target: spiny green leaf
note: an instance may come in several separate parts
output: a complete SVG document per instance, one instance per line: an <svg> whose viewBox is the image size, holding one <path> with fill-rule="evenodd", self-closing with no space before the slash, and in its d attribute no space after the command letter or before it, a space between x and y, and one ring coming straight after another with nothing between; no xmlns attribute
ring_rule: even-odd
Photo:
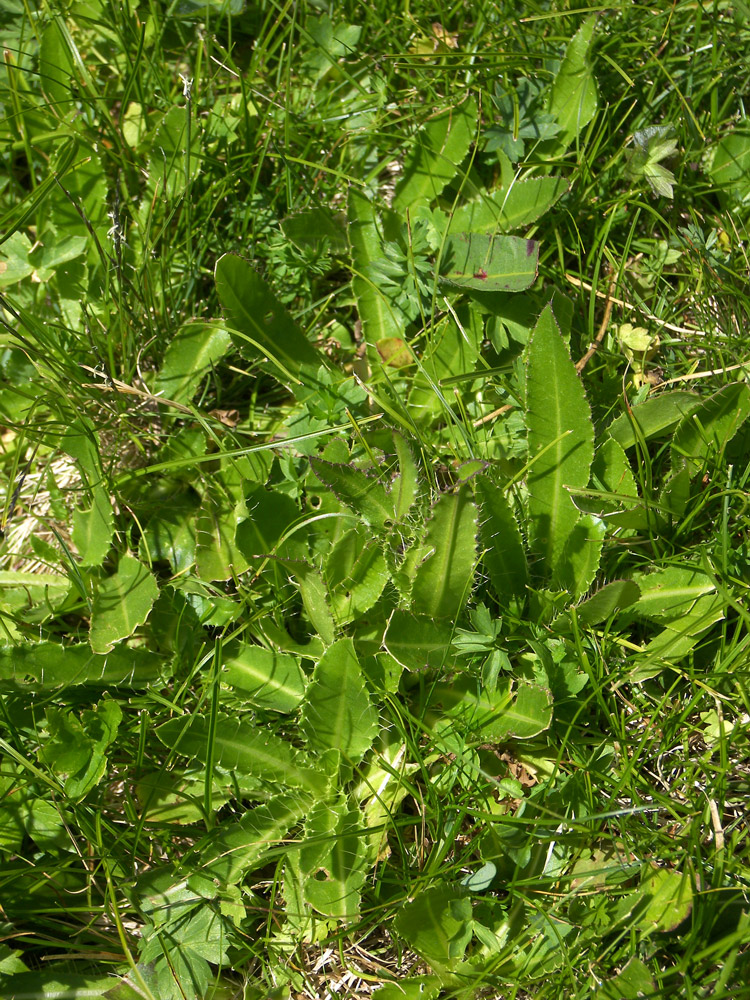
<svg viewBox="0 0 750 1000"><path fill-rule="evenodd" d="M145 622L153 604L158 596L158 587L155 579L147 567L127 554L121 558L116 573L101 582L93 602L89 638L92 650L96 653L107 653L115 643L133 634L137 628Z"/></svg>
<svg viewBox="0 0 750 1000"><path fill-rule="evenodd" d="M484 550L483 560L494 588L501 602L513 597L520 598L524 596L528 575L528 567L520 533L509 504L503 492L485 476L480 476L476 484L476 493L481 513L481 543Z"/></svg>
<svg viewBox="0 0 750 1000"><path fill-rule="evenodd" d="M202 872L226 885L236 885L245 875L259 867L267 856L284 841L289 831L301 821L308 812L313 801L309 794L297 793L288 793L275 796L268 802L250 810L237 822L220 825L198 844Z"/></svg>
<svg viewBox="0 0 750 1000"><path fill-rule="evenodd" d="M352 640L346 637L331 645L316 666L307 691L303 719L303 728L310 746L320 751L331 749L339 750L346 760L357 762L370 747L378 731L377 713L370 700Z"/></svg>
<svg viewBox="0 0 750 1000"><path fill-rule="evenodd" d="M440 496L433 509L432 516L426 527L424 545L429 554L417 571L412 590L412 607L415 612L435 618L456 618L471 592L476 559L477 509L471 500L468 487L464 486L456 494Z"/></svg>
<svg viewBox="0 0 750 1000"><path fill-rule="evenodd" d="M394 520L393 500L379 482L352 466L327 462L317 458L311 458L311 464L317 478L331 489L336 497L377 530L382 530Z"/></svg>
<svg viewBox="0 0 750 1000"><path fill-rule="evenodd" d="M304 698L305 676L296 657L266 649L258 645L246 644L238 648L230 647L223 663L222 680L257 706L283 713L293 712Z"/></svg>
<svg viewBox="0 0 750 1000"><path fill-rule="evenodd" d="M320 773L303 764L294 748L284 740L241 719L220 715L213 733L208 717L175 718L157 727L156 734L165 745L188 757L194 757L206 762L211 756L215 763L229 770L234 770L269 781L314 792L325 783ZM213 754L210 753L209 738L213 739Z"/></svg>

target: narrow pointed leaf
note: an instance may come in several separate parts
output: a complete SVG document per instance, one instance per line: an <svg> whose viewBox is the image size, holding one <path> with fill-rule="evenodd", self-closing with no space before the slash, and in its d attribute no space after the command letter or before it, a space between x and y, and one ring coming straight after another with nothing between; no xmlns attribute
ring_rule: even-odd
<svg viewBox="0 0 750 1000"><path fill-rule="evenodd" d="M276 560L293 574L298 584L304 607L310 622L326 645L330 645L334 640L335 626L329 603L327 589L320 571L308 563L301 560L280 559Z"/></svg>
<svg viewBox="0 0 750 1000"><path fill-rule="evenodd" d="M580 489L587 487L593 456L593 424L584 389L560 334L551 308L547 307L540 316L529 343L526 392L529 456L532 463L527 479L533 548L540 558L543 570L550 575L555 571L568 539L580 516L567 488Z"/></svg>
<svg viewBox="0 0 750 1000"><path fill-rule="evenodd" d="M647 441L668 435L683 419L701 404L701 397L694 393L683 391L674 391L650 398L632 408L629 413L623 413L610 424L608 429L611 436L625 449L631 448L640 437Z"/></svg>
<svg viewBox="0 0 750 1000"><path fill-rule="evenodd" d="M457 494L441 496L435 505L425 533L425 546L429 554L417 571L412 590L412 607L415 612L435 618L455 618L463 607L471 590L476 560L477 508L469 498L468 487L463 486Z"/></svg>
<svg viewBox="0 0 750 1000"><path fill-rule="evenodd" d="M403 520L411 509L417 497L419 489L419 478L417 466L410 447L404 438L395 431L393 437L399 464L399 473L392 486L391 491L395 517L397 521Z"/></svg>
<svg viewBox="0 0 750 1000"><path fill-rule="evenodd" d="M672 464L677 469L684 463L692 475L697 474L714 460L743 424L750 414L750 388L744 381L724 386L712 396L705 400L680 422L672 439Z"/></svg>
<svg viewBox="0 0 750 1000"><path fill-rule="evenodd" d="M563 553L556 570L555 581L569 591L576 598L583 594L591 585L598 571L605 532L605 525L601 518L587 514L579 519L567 539Z"/></svg>
<svg viewBox="0 0 750 1000"><path fill-rule="evenodd" d="M352 186L348 198L348 234L353 266L352 287L362 325L365 342L373 344L388 339L400 340L407 322L406 317L381 291L376 277L370 275L374 265L384 255L381 236L378 228L374 205L367 197Z"/></svg>
<svg viewBox="0 0 750 1000"><path fill-rule="evenodd" d="M298 378L301 365L308 364L318 367L324 361L323 357L306 338L284 307L276 298L255 269L246 260L231 254L226 254L218 260L215 272L216 289L227 318L233 328L230 332L237 348L244 357L254 359L265 356L274 362L274 373L283 378L284 373Z"/></svg>
<svg viewBox="0 0 750 1000"><path fill-rule="evenodd" d="M598 107L597 89L590 61L590 50L597 18L591 15L583 23L568 45L562 63L550 88L549 111L556 118L560 131L549 143L551 147L563 151L578 137L585 126L591 121Z"/></svg>
<svg viewBox="0 0 750 1000"><path fill-rule="evenodd" d="M635 603L640 597L640 590L637 584L629 580L618 580L607 584L582 603L576 607L576 616L585 625L592 626L608 620L617 611L628 607Z"/></svg>
<svg viewBox="0 0 750 1000"><path fill-rule="evenodd" d="M456 174L462 161L468 152L476 131L477 117L477 105L471 97L458 107L445 110L431 117L416 135L414 148L407 157L402 176L396 187L393 205L394 209L401 212L419 203L429 204L435 200Z"/></svg>

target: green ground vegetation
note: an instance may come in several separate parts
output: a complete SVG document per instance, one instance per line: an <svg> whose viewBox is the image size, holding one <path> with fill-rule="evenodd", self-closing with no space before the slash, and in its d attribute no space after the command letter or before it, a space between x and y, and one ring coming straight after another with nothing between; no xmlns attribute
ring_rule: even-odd
<svg viewBox="0 0 750 1000"><path fill-rule="evenodd" d="M651 4L621 0L578 10L563 0L464 3L199 0L0 0L4 60L0 69L0 498L0 992L3 997L198 1000L317 998L738 998L750 976L748 494L750 471L748 232L750 213L750 9L745 0Z"/></svg>

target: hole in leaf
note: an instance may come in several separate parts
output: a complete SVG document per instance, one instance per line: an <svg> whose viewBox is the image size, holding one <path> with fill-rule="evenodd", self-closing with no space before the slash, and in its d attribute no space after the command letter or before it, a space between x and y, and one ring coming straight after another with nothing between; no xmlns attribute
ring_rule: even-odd
<svg viewBox="0 0 750 1000"><path fill-rule="evenodd" d="M317 881L321 882L326 881L329 877L329 875L324 869L320 868L315 873L313 877Z"/></svg>
<svg viewBox="0 0 750 1000"><path fill-rule="evenodd" d="M274 315L273 311L268 311L263 318L264 324L268 326L272 324L274 319Z"/></svg>

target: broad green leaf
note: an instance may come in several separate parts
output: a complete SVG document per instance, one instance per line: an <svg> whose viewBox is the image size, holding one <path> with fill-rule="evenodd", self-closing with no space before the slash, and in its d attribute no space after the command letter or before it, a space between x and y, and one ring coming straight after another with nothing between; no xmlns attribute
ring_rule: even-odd
<svg viewBox="0 0 750 1000"><path fill-rule="evenodd" d="M640 597L633 608L635 613L654 621L678 621L690 612L697 600L704 595L714 593L716 589L715 583L707 574L697 567L675 565L647 574L638 574L633 578L640 590Z"/></svg>
<svg viewBox="0 0 750 1000"><path fill-rule="evenodd" d="M158 595L158 587L155 579L147 567L129 555L121 557L116 573L101 582L93 602L89 640L94 653L106 653L119 641L132 635L138 627L146 621L152 606Z"/></svg>
<svg viewBox="0 0 750 1000"><path fill-rule="evenodd" d="M429 119L416 135L414 148L406 159L402 176L396 186L393 207L396 212L403 212L420 203L432 204L456 174L462 161L468 152L476 131L477 119L477 107L473 98L469 98L461 106L440 112Z"/></svg>
<svg viewBox="0 0 750 1000"><path fill-rule="evenodd" d="M701 404L701 398L696 394L679 390L651 397L615 419L608 428L611 437L625 449L632 447L638 438L633 428L633 422L638 426L638 435L647 441L668 434L690 413Z"/></svg>
<svg viewBox="0 0 750 1000"><path fill-rule="evenodd" d="M469 498L468 486L464 486L457 493L442 495L435 504L424 534L424 546L428 555L417 571L412 589L412 611L435 618L455 618L464 606L471 590L476 562L477 508Z"/></svg>
<svg viewBox="0 0 750 1000"><path fill-rule="evenodd" d="M396 610L392 615L385 634L384 643L387 650L402 666L409 670L417 671L429 666L440 669L445 667L452 661L453 649L452 645L453 627L452 623L436 621L425 615L413 615L405 611Z"/></svg>
<svg viewBox="0 0 750 1000"><path fill-rule="evenodd" d="M26 610L33 605L43 605L45 609L55 608L64 601L71 588L70 579L66 575L17 571L0 572L0 599L5 609Z"/></svg>
<svg viewBox="0 0 750 1000"><path fill-rule="evenodd" d="M569 535L555 573L555 580L567 589L576 598L581 596L591 585L599 568L602 547L606 530L604 521L597 516L586 514L579 519Z"/></svg>
<svg viewBox="0 0 750 1000"><path fill-rule="evenodd" d="M352 529L339 539L326 559L323 572L328 591L329 601L334 619L339 625L355 620L372 608L379 598L389 578L389 573L382 547L362 529Z"/></svg>
<svg viewBox="0 0 750 1000"><path fill-rule="evenodd" d="M47 764L54 773L65 777L65 793L73 802L81 801L102 778L106 769L106 750L115 741L122 714L119 703L107 698L97 704L96 711L84 710L79 720L71 710L48 707L45 711L47 721L48 737L42 741L38 755L41 762Z"/></svg>
<svg viewBox="0 0 750 1000"><path fill-rule="evenodd" d="M227 352L231 343L231 336L220 323L193 321L182 326L168 346L161 369L154 383L154 394L163 396L177 402L187 403L191 400L203 378L211 372L216 364Z"/></svg>
<svg viewBox="0 0 750 1000"><path fill-rule="evenodd" d="M580 516L567 488L580 489L587 487L593 456L593 427L590 410L582 384L561 336L549 305L541 315L529 341L526 396L529 456L531 463L527 479L532 548L541 558L540 570L550 576L556 572L567 542Z"/></svg>
<svg viewBox="0 0 750 1000"><path fill-rule="evenodd" d="M443 282L459 288L485 292L520 291L530 287L537 275L539 244L532 239L503 235L491 236L474 233L461 233L447 237L441 264Z"/></svg>
<svg viewBox="0 0 750 1000"><path fill-rule="evenodd" d="M523 226L529 225L541 216L569 189L568 179L560 177L535 177L511 183L510 187L483 193L457 208L450 220L448 233L508 233Z"/></svg>
<svg viewBox="0 0 750 1000"><path fill-rule="evenodd" d="M195 559L196 542L195 535L195 515L201 504L201 499L195 490L179 482L155 479L147 488L142 497L143 507L148 518L145 524L141 521L143 529L139 547L139 555L148 562L168 561L174 573L184 572L193 566ZM201 439L205 445L205 438L201 433ZM189 453L190 442L186 445Z"/></svg>
<svg viewBox="0 0 750 1000"><path fill-rule="evenodd" d="M63 237L57 236L46 245L37 247L30 255L30 260L34 266L34 280L41 282L46 282L65 264L85 253L87 246L87 237L75 235L68 235Z"/></svg>
<svg viewBox="0 0 750 1000"><path fill-rule="evenodd" d="M114 530L114 519L110 497L104 489L96 487L93 491L93 506L86 510L75 510L72 515L72 537L83 566L100 566L109 552Z"/></svg>
<svg viewBox="0 0 750 1000"><path fill-rule="evenodd" d="M81 685L97 687L119 686L138 689L164 681L165 663L162 657L141 648L132 649L122 646L115 647L105 655L94 654L87 643L63 645L53 641L10 646L0 646L0 682L10 682L19 686L31 686L30 680L43 689Z"/></svg>
<svg viewBox="0 0 750 1000"><path fill-rule="evenodd" d="M73 104L72 84L75 79L74 64L65 36L61 30L58 20L54 19L48 23L43 32L39 48L39 69L42 86L57 117L62 119Z"/></svg>
<svg viewBox="0 0 750 1000"><path fill-rule="evenodd" d="M746 205L750 199L750 133L741 127L727 133L720 141L715 151L710 169L711 178L723 197L732 205Z"/></svg>
<svg viewBox="0 0 750 1000"><path fill-rule="evenodd" d="M637 502L638 490L628 459L622 446L610 436L597 444L591 471L591 493L576 495L576 506L584 513L597 514L609 523L609 516L632 510L636 504L630 502L629 497Z"/></svg>
<svg viewBox="0 0 750 1000"><path fill-rule="evenodd" d="M520 533L509 504L503 492L485 476L480 476L476 484L476 495L480 505L481 544L484 551L483 562L501 605L510 598L523 598L528 577L528 567Z"/></svg>
<svg viewBox="0 0 750 1000"><path fill-rule="evenodd" d="M148 167L150 189L157 195L172 200L183 195L199 172L202 160L200 147L201 135L199 124L190 118L190 107L173 106L163 117L153 135Z"/></svg>
<svg viewBox="0 0 750 1000"><path fill-rule="evenodd" d="M363 838L368 863L373 865L390 855L388 840L390 821L397 811L400 804L410 792L411 785L409 777L421 768L418 763L411 761L406 752L406 744L391 730L382 729L366 762L358 768L357 782L352 791L352 798L362 806L362 824L368 832Z"/></svg>
<svg viewBox="0 0 750 1000"><path fill-rule="evenodd" d="M435 975L401 978L398 982L388 983L379 987L373 994L373 1000L436 1000L444 985L443 977Z"/></svg>
<svg viewBox="0 0 750 1000"><path fill-rule="evenodd" d="M133 989L124 982L109 975L82 974L71 972L36 970L13 975L3 980L3 990L8 1000L142 1000L143 994Z"/></svg>
<svg viewBox="0 0 750 1000"><path fill-rule="evenodd" d="M648 872L637 890L647 901L645 909L638 913L638 927L644 934L673 932L689 915L693 906L693 875L688 871L682 873L671 869L651 869Z"/></svg>
<svg viewBox="0 0 750 1000"><path fill-rule="evenodd" d="M248 516L239 522L236 529L236 544L247 560L253 560L266 555L273 554L282 536L299 518L299 510L293 500L285 494L268 490L259 484L252 483L245 486L245 505Z"/></svg>
<svg viewBox="0 0 750 1000"><path fill-rule="evenodd" d="M310 622L316 630L325 644L329 645L333 642L335 634L335 625L329 604L327 589L320 571L303 560L278 559L277 562L293 574L298 584L304 608Z"/></svg>
<svg viewBox="0 0 750 1000"><path fill-rule="evenodd" d="M135 785L135 795L140 808L140 814L147 822L186 825L200 823L205 820L205 808L204 804L206 777L204 771L198 770L186 773L179 771L166 771L162 769L140 774ZM212 783L210 801L210 808L214 814L236 796L235 775L227 776L224 782L219 782L219 776L215 774ZM261 791L263 782L257 781L257 792ZM244 777L243 786L250 785L249 779Z"/></svg>
<svg viewBox="0 0 750 1000"><path fill-rule="evenodd" d="M254 644L245 644L235 649L231 647L224 659L221 679L237 692L259 707L283 713L293 712L300 704L304 696L305 686L305 676L296 657L268 650Z"/></svg>
<svg viewBox="0 0 750 1000"><path fill-rule="evenodd" d="M180 754L206 762L212 757L214 763L228 770L234 770L263 780L313 792L320 790L325 783L321 773L305 765L303 759L291 745L268 731L231 716L220 715L212 733L209 718L204 716L174 718L158 727L155 733L163 743ZM209 746L209 739L213 740L213 747Z"/></svg>
<svg viewBox="0 0 750 1000"><path fill-rule="evenodd" d="M395 931L423 958L437 971L452 969L461 961L472 936L472 908L470 895L466 889L446 883L420 892L414 900L402 906L395 921Z"/></svg>
<svg viewBox="0 0 750 1000"><path fill-rule="evenodd" d="M229 332L239 352L245 357L252 359L264 356L271 360L274 373L284 381L288 378L298 381L301 367L305 363L317 367L324 362L323 357L307 339L283 306L276 298L255 269L245 260L232 254L224 254L216 264L215 277L217 292L226 315L233 328Z"/></svg>
<svg viewBox="0 0 750 1000"><path fill-rule="evenodd" d="M725 386L690 412L679 424L672 439L672 467L679 468L685 462L691 474L695 475L711 465L750 415L750 389L744 381Z"/></svg>
<svg viewBox="0 0 750 1000"><path fill-rule="evenodd" d="M676 662L692 650L706 631L717 622L726 617L726 603L720 594L709 594L699 598L687 613L667 623L665 629L646 645L644 662L636 670L637 679L644 679L643 675L648 669L648 664L658 659L662 659Z"/></svg>
<svg viewBox="0 0 750 1000"><path fill-rule="evenodd" d="M641 593L637 584L629 580L618 580L607 584L582 603L576 607L576 614L579 621L588 626L592 626L607 620L619 610L629 607L639 599Z"/></svg>
<svg viewBox="0 0 750 1000"><path fill-rule="evenodd" d="M548 141L550 147L562 152L579 136L583 129L592 119L598 107L597 89L590 63L590 50L597 16L591 16L585 20L568 45L561 65L550 87L548 110L556 119L560 130L556 136Z"/></svg>
<svg viewBox="0 0 750 1000"><path fill-rule="evenodd" d="M330 749L338 750L346 760L357 762L370 747L378 732L378 715L370 700L352 640L346 637L331 645L316 666L307 691L302 725L310 747L319 751Z"/></svg>
<svg viewBox="0 0 750 1000"><path fill-rule="evenodd" d="M418 469L410 447L406 440L399 433L393 432L393 439L398 458L399 472L392 485L391 494L393 501L394 514L396 521L402 521L411 509L419 494L419 478Z"/></svg>
<svg viewBox="0 0 750 1000"><path fill-rule="evenodd" d="M61 448L76 461L85 485L93 499L93 506L85 511L76 510L73 514L73 540L79 552L80 559L84 566L100 566L109 551L114 531L114 517L108 488L104 484L104 477L97 444L98 438L93 424L87 417L80 417L72 423L61 441Z"/></svg>
<svg viewBox="0 0 750 1000"><path fill-rule="evenodd" d="M91 237L89 225L93 228L102 246L107 246L109 242L107 235L113 221L107 216L110 189L106 171L102 158L88 142L73 145L75 162L71 169L56 175L63 181L64 191L57 184L52 188L46 201L46 206L50 213L50 220L59 234L85 238L91 250L91 255L99 259ZM51 159L50 168L54 175L62 166L63 157L68 154L61 145L58 154Z"/></svg>
<svg viewBox="0 0 750 1000"><path fill-rule="evenodd" d="M594 995L592 1000L639 1000L639 998L655 994L656 990L653 978L647 966L637 956L633 955L617 975L601 984Z"/></svg>
<svg viewBox="0 0 750 1000"><path fill-rule="evenodd" d="M373 268L384 255L381 235L378 228L374 205L364 194L356 190L353 185L349 188L348 203L348 236L353 265L352 288L355 298L365 341L370 344L385 340L400 340L407 324L406 316L381 291L376 276L370 276Z"/></svg>
<svg viewBox="0 0 750 1000"><path fill-rule="evenodd" d="M393 500L380 483L353 466L327 462L317 458L311 458L311 465L315 474L320 481L329 487L338 500L345 504L367 523L377 530L382 530L390 525L394 520Z"/></svg>
<svg viewBox="0 0 750 1000"><path fill-rule="evenodd" d="M285 841L290 830L302 820L309 811L313 799L308 795L297 793L288 793L274 796L269 802L248 810L241 820L218 827L198 844L201 862L201 871L208 877L216 879L226 886L239 883L245 875L261 866L269 854Z"/></svg>
<svg viewBox="0 0 750 1000"><path fill-rule="evenodd" d="M305 824L304 837L300 851L300 868L303 875L304 896L309 905L325 916L341 920L352 920L358 916L361 890L365 879L365 852L361 826L361 815L358 809L352 808L342 794L335 803L319 802L313 807Z"/></svg>
<svg viewBox="0 0 750 1000"><path fill-rule="evenodd" d="M318 207L308 209L282 220L281 228L285 236L302 249L309 247L318 248L325 242L335 253L344 253L348 246L346 232L346 217L341 213L335 213L328 207Z"/></svg>
<svg viewBox="0 0 750 1000"><path fill-rule="evenodd" d="M665 482L659 494L658 506L660 513L678 519L684 517L691 494L691 474L688 464L670 476Z"/></svg>
<svg viewBox="0 0 750 1000"><path fill-rule="evenodd" d="M234 578L249 568L249 562L235 540L237 528L244 513L244 504L237 502L222 490L212 488L204 494L201 506L195 521L196 553L196 567L199 578L209 581L224 581Z"/></svg>
<svg viewBox="0 0 750 1000"><path fill-rule="evenodd" d="M473 372L477 367L483 335L481 314L473 309L465 314L461 329L457 327L455 319L451 316L436 324L430 332L429 346L425 350L419 371L412 380L412 390L407 401L411 421L427 422L435 420L444 421L449 404L440 386L441 380L454 378ZM460 307L454 312L457 317L464 310Z"/></svg>
<svg viewBox="0 0 750 1000"><path fill-rule="evenodd" d="M548 729L552 720L552 696L549 690L522 680L518 682L514 696L510 678L503 678L492 691L486 687L480 689L475 678L460 677L450 684L439 683L434 686L431 703L441 705L444 712L454 718L460 719L463 725L487 739L504 740L508 738L531 739Z"/></svg>
<svg viewBox="0 0 750 1000"><path fill-rule="evenodd" d="M29 258L32 245L30 240L24 233L15 232L2 243L0 250L0 288L8 287L27 277L33 273L34 267Z"/></svg>

